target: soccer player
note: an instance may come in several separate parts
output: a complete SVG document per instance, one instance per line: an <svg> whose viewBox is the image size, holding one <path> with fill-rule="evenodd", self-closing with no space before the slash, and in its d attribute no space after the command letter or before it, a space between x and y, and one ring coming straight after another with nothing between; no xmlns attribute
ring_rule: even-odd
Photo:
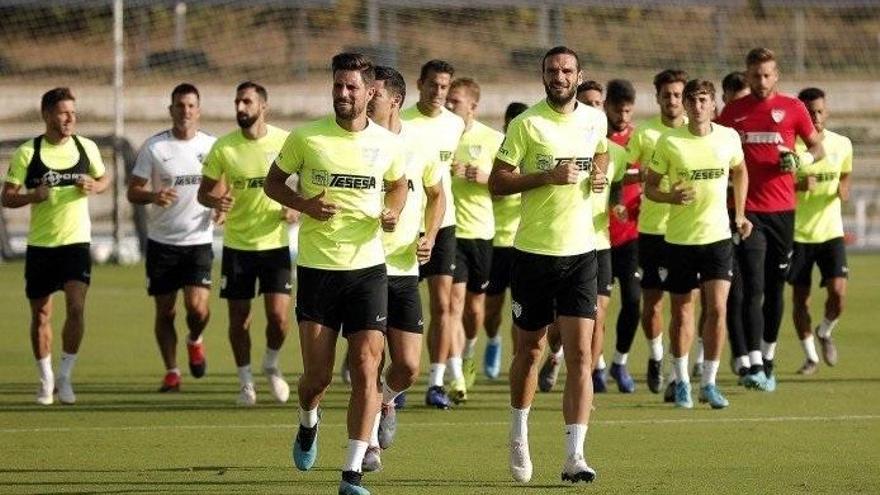
<svg viewBox="0 0 880 495"><path fill-rule="evenodd" d="M177 336L175 324L177 292L182 288L188 333L186 342L191 374L198 379L205 374L206 364L202 333L208 323L211 280L213 231L212 210L198 203L197 196L203 161L217 139L199 130L200 116L200 97L197 87L184 82L173 89L169 109L173 127L149 138L141 148L128 185L127 197L132 203L150 205L148 221L148 239L146 253L147 291L154 299L156 309L154 331L166 372L159 392L179 391L181 376L176 360Z"/></svg>
<svg viewBox="0 0 880 495"><path fill-rule="evenodd" d="M840 202L848 200L852 167L853 151L850 139L827 129L824 124L829 114L824 91L818 88L807 88L798 93L798 99L804 103L825 150L825 158L816 162L807 172L799 171L797 175L797 200L795 212L794 247L790 280L793 286L793 314L795 326L807 358L798 373L807 375L814 374L818 369L818 357L815 347L809 310L812 268L815 263L821 272L821 285L827 289L827 295L823 319L816 329L824 360L829 367L837 364L838 354L832 335L843 309L848 275ZM804 142L798 140L796 150L801 154L805 149Z"/></svg>
<svg viewBox="0 0 880 495"><path fill-rule="evenodd" d="M746 57L746 76L752 93L727 104L717 120L718 124L735 128L740 134L750 181L746 202L746 215L754 227L753 235L739 244L737 254L743 281L743 326L747 329L746 339L749 351L750 368L742 383L748 388L769 391L776 390L776 380L773 370L776 343L782 318L784 283L790 267L793 241L795 198L794 173L801 166L806 167L825 156L821 140L803 103L791 96L780 94L777 89L779 73L774 53L766 48L754 48ZM806 143L806 151L794 153L796 136Z"/></svg>
<svg viewBox="0 0 880 495"><path fill-rule="evenodd" d="M106 191L110 181L97 146L93 141L75 134L77 117L74 95L69 88L59 87L48 91L41 97L41 113L45 126L45 133L22 144L13 154L2 192L2 207L19 208L31 204L31 210L25 261L25 291L31 310L30 338L40 380L36 401L39 405L53 404L53 391L56 387L61 404L74 404L76 400L71 381L72 372L83 336L85 299L91 279L91 260L90 253L91 225L88 207L88 196ZM62 350L59 374L56 381L52 366L51 349L53 334L51 323L53 310L52 294L60 289L65 292L66 316L62 332Z"/></svg>
<svg viewBox="0 0 880 495"><path fill-rule="evenodd" d="M747 83L745 73L741 71L735 71L726 75L722 81L722 94L721 99L725 106L732 101L747 95L750 94L750 89Z"/></svg>
<svg viewBox="0 0 880 495"><path fill-rule="evenodd" d="M502 339L499 333L502 318L501 313L505 298L505 293L510 284L510 272L514 250L513 246L514 236L519 224L521 199L519 194L504 196L492 195L493 205L493 215L495 222L495 234L493 238L493 248L489 284L486 290L485 311L485 325L487 336L487 343L484 352L484 374L492 380L499 378L501 368ZM523 103L511 102L505 110L503 131L506 132L510 121L529 107ZM513 330L512 337L516 337Z"/></svg>
<svg viewBox="0 0 880 495"><path fill-rule="evenodd" d="M607 164L606 118L601 111L576 102L575 96L582 74L577 54L567 47L559 46L548 51L542 61L543 81L547 97L513 120L498 154L489 182L491 193L499 195L522 193L522 216L514 242L515 256L511 277L512 311L517 335L516 348L510 370L511 398L510 465L514 480L528 482L533 474L528 439L528 417L537 384L537 369L545 343L548 325L557 321L565 350L567 375L563 399L567 453L562 474L562 480L591 482L596 475L583 456L592 400L591 359L591 341L596 311L596 257L592 219L591 194L603 190L607 181L604 174Z"/></svg>
<svg viewBox="0 0 880 495"><path fill-rule="evenodd" d="M662 383L663 333L663 320L662 316L664 281L667 275L665 234L669 205L655 202L645 196L641 202L638 217L638 254L642 277L641 283L643 303L641 317L642 326L649 343L650 353L647 369L647 382L650 392L659 393ZM638 125L627 146L630 163L645 166L641 173L645 175L657 141L664 132L681 127L687 123L682 104L682 93L688 77L684 70L666 69L655 76L653 81L660 114ZM668 184L664 181L659 185L662 191L668 191Z"/></svg>
<svg viewBox="0 0 880 495"><path fill-rule="evenodd" d="M240 383L239 406L253 406L256 402L256 393L251 368L251 302L255 295L255 285L259 280L259 293L263 294L267 324L265 333L267 342L262 367L267 378L272 396L281 404L289 399L289 387L281 374L278 363L280 350L289 329L288 316L291 288L291 264L286 213L280 205L270 200L262 189L269 167L279 153L288 133L267 123L268 93L264 87L252 81L245 81L237 87L235 100L236 118L240 129L223 136L216 141L205 159L198 194L198 203L227 214L224 231L220 297L227 300L229 315L229 336ZM217 188L221 180L227 187Z"/></svg>
<svg viewBox="0 0 880 495"><path fill-rule="evenodd" d="M452 307L453 324L462 326L464 339L462 355L465 386L453 383L450 388L453 400L457 403L467 399L466 390L473 387L476 377L476 365L474 357L478 331L484 326L485 314L485 291L489 284L492 250L492 239L495 233L492 198L487 185L493 162L504 135L476 119L480 96L480 86L471 78L459 78L452 82L447 99L447 108L463 120L466 126L454 156L452 167L452 190L454 199L456 220L456 266L453 278ZM459 336L463 333L456 330L455 335ZM462 346L455 345L456 352Z"/></svg>
<svg viewBox="0 0 880 495"><path fill-rule="evenodd" d="M464 129L464 121L444 107L455 69L447 62L435 59L427 62L422 66L418 82L419 98L417 103L401 112L401 119L412 129L412 137L421 141L424 148L435 154L444 172L442 182L446 200L444 218L433 247L431 259L420 267L420 277L426 279L428 284L430 316L428 338L428 350L431 364L425 400L426 405L446 410L452 405L444 387L444 376L448 364L454 385L464 384L461 354L453 354L453 344L457 327L453 320L451 304L453 279L456 261L455 211L451 186L451 170L453 157ZM460 397L467 390L455 389L450 393Z"/></svg>
<svg viewBox="0 0 880 495"><path fill-rule="evenodd" d="M738 135L734 130L712 123L715 112L715 87L710 81L695 79L687 82L683 90L684 104L689 119L687 125L664 133L656 144L646 182L646 195L654 201L671 205L666 231L668 275L667 286L671 296L671 314L670 337L676 378L674 400L677 407L693 408L688 366L688 356L695 332L694 324L695 288L700 287L706 303L702 334L706 346L699 400L716 409L728 407L728 401L719 390L715 381L725 338L726 302L732 274L733 249L727 211L727 197L728 176L732 177L735 202L735 226L742 239L748 238L752 227L743 214L748 178L743 162L743 154ZM661 191L660 183L666 176L670 185L668 191Z"/></svg>
<svg viewBox="0 0 880 495"><path fill-rule="evenodd" d="M334 114L293 130L267 178L265 190L274 200L303 213L297 264L297 308L303 369L298 388L300 425L293 446L293 460L299 470L310 470L317 456L318 408L332 377L336 341L340 330L347 339L352 384L348 412L348 447L338 494L368 495L369 491L361 485L363 461L380 406L379 369L384 349L389 293L381 230L394 231L407 197L402 141L397 135L369 120L366 113L367 103L375 95L373 63L360 53L341 53L332 58ZM299 191L294 191L285 184L291 173L300 175Z"/></svg>

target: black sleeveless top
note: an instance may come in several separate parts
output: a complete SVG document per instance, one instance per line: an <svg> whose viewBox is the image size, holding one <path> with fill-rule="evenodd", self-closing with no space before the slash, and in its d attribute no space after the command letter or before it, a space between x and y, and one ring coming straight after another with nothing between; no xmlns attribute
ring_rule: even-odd
<svg viewBox="0 0 880 495"><path fill-rule="evenodd" d="M74 185L79 176L88 174L91 163L79 139L75 135L71 136L79 154L79 158L76 164L66 169L51 169L44 164L40 157L41 144L44 136L42 135L34 138L34 154L28 166L25 181L25 187L29 189L33 189L44 183L51 187L57 187Z"/></svg>

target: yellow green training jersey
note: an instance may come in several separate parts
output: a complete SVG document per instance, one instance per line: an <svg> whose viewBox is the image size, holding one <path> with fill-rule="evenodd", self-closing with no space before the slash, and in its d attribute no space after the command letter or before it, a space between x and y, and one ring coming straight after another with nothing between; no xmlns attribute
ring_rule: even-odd
<svg viewBox="0 0 880 495"><path fill-rule="evenodd" d="M638 163L642 168L650 165L655 146L660 136L672 128L665 125L659 115L638 125L627 145L628 163ZM662 235L666 233L666 224L669 212L669 205L652 201L643 194L641 200L638 222L638 231L645 234ZM661 190L668 191L669 184L665 179L660 185ZM687 118L685 118L683 126L687 124Z"/></svg>
<svg viewBox="0 0 880 495"><path fill-rule="evenodd" d="M49 185L49 196L44 202L31 204L29 232L27 238L27 245L42 247L54 247L91 241L91 225L88 206L88 196L73 184L75 177L67 177L66 170L75 168L82 158L73 138L66 139L63 143L56 145L50 143L43 136L40 146L40 159L48 170L41 180ZM31 139L17 148L10 161L10 168L5 181L13 185L26 186L28 169L34 155L34 144L35 140ZM77 135L89 163L87 174L96 179L102 177L106 172L99 149L92 140Z"/></svg>
<svg viewBox="0 0 880 495"><path fill-rule="evenodd" d="M692 134L687 125L663 133L656 145L650 167L654 172L667 176L670 184L681 182L695 189L695 199L689 204L671 205L665 236L667 242L680 245L705 245L731 238L727 205L727 192L729 172L732 167L741 166L744 158L740 138L735 130L713 123L709 134L702 136Z"/></svg>
<svg viewBox="0 0 880 495"><path fill-rule="evenodd" d="M228 213L224 227L224 246L238 250L255 251L268 250L288 246L289 238L287 225L283 217L281 205L268 197L263 190L265 178L271 165L278 155L289 133L273 126L267 126L267 134L256 140L247 138L240 129L221 137L215 142L204 161L202 175L214 180L224 180L234 199L233 205Z"/></svg>
<svg viewBox="0 0 880 495"><path fill-rule="evenodd" d="M454 198L456 222L456 237L464 239L493 239L495 232L492 198L487 185L473 182L461 177L452 177L452 191ZM454 161L475 166L487 175L491 172L495 156L504 138L503 134L477 121L473 121L472 126L463 133L454 157Z"/></svg>
<svg viewBox="0 0 880 495"><path fill-rule="evenodd" d="M511 121L504 141L497 155L498 159L519 169L522 174L546 173L561 163L573 160L581 170L577 183L564 185L545 185L522 193L521 219L514 241L514 247L524 252L553 256L574 256L595 250L590 177L594 154L607 152L607 119L600 110L578 103L573 112L565 114L555 111L545 99L531 107Z"/></svg>
<svg viewBox="0 0 880 495"><path fill-rule="evenodd" d="M417 246L420 229L422 228L426 202L425 189L437 185L441 180L443 171L437 160L422 149L419 141L411 138L407 123L403 123L401 131L399 135L403 141L405 172L407 179L408 192L405 206L400 215L397 226L393 232L383 232L382 237L386 260L387 272L389 276L419 276L419 269L417 254Z"/></svg>
<svg viewBox="0 0 880 495"><path fill-rule="evenodd" d="M841 203L838 192L841 175L852 173L853 148L849 138L825 129L822 134L822 142L826 157L807 167L802 167L798 172L799 179L807 175L815 175L817 184L812 192L797 191L794 240L801 243L821 243L844 235L842 220ZM796 148L798 152L806 151L806 145L798 138Z"/></svg>
<svg viewBox="0 0 880 495"><path fill-rule="evenodd" d="M609 140L608 145L609 160L606 175L610 182L601 193L592 193L593 223L596 236L596 250L602 250L611 249L609 230L609 225L610 221L609 217L610 183L617 183L623 180L627 169L627 156L626 149L619 145Z"/></svg>
<svg viewBox="0 0 880 495"><path fill-rule="evenodd" d="M415 104L401 112L400 117L402 121L409 124L413 132L413 138L421 141L423 148L433 155L438 160L443 172L443 187L446 199L446 207L441 227L448 227L456 224L456 218L453 195L451 188L451 164L460 139L464 130L464 123L462 119L444 107L437 116L431 117L424 115Z"/></svg>
<svg viewBox="0 0 880 495"><path fill-rule="evenodd" d="M308 199L324 192L323 200L336 205L339 211L325 222L302 214L299 234L299 252L297 264L304 267L328 270L355 270L385 264L380 217L384 207L383 182L399 180L404 174L404 150L401 138L370 120L362 131L351 132L337 125L336 118L332 115L293 130L286 142L277 160L278 166L287 173L299 175L299 194Z"/></svg>
<svg viewBox="0 0 880 495"><path fill-rule="evenodd" d="M507 196L493 196L493 213L495 225L495 235L493 239L493 247L512 247L520 219L521 203L521 194L515 194Z"/></svg>

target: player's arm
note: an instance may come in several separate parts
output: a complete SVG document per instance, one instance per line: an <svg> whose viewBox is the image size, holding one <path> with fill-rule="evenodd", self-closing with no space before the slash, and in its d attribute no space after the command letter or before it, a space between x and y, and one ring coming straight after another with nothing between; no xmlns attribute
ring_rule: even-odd
<svg viewBox="0 0 880 495"><path fill-rule="evenodd" d="M693 200L694 196L694 192L693 188L686 186L680 181L673 185L669 192L665 192L660 189L660 183L665 174L661 174L648 167L645 185L645 194L648 199L660 203L665 203L678 205L685 204Z"/></svg>
<svg viewBox="0 0 880 495"><path fill-rule="evenodd" d="M49 188L47 184L42 184L33 190L29 191L21 185L5 181L0 199L4 208L19 208L31 204L41 203L47 199L49 195Z"/></svg>
<svg viewBox="0 0 880 495"><path fill-rule="evenodd" d="M388 232L393 232L399 219L399 216L405 205L407 194L407 179L405 175L401 175L401 177L393 181L385 181L384 209L381 216L382 229Z"/></svg>
<svg viewBox="0 0 880 495"><path fill-rule="evenodd" d="M101 194L110 186L110 173L106 169L100 177L94 178L87 174L83 174L76 178L75 186L80 189L81 192L86 195L93 194Z"/></svg>
<svg viewBox="0 0 880 495"><path fill-rule="evenodd" d="M425 218L425 234L419 238L417 246L417 255L420 263L425 263L429 260L436 238L437 234L441 227L446 205L445 193L439 181L435 185L424 187L426 197Z"/></svg>
<svg viewBox="0 0 880 495"><path fill-rule="evenodd" d="M577 183L579 176L579 171L574 160L567 160L550 170L526 174L519 174L516 167L496 158L488 183L490 191L493 195L511 195L523 192L547 185L564 185Z"/></svg>
<svg viewBox="0 0 880 495"><path fill-rule="evenodd" d="M849 200L850 195L851 173L842 173L840 176L838 188L838 195L841 200L845 201Z"/></svg>
<svg viewBox="0 0 880 495"><path fill-rule="evenodd" d="M739 164L731 168L730 174L734 195L735 223L737 230L743 240L750 235L752 228L752 224L745 218L745 204L748 187L748 173L745 164L741 161Z"/></svg>
<svg viewBox="0 0 880 495"><path fill-rule="evenodd" d="M608 184L609 180L607 176L607 172L609 163L609 153L606 151L594 154L591 170L591 185L593 192L601 193Z"/></svg>
<svg viewBox="0 0 880 495"><path fill-rule="evenodd" d="M279 167L277 162L272 164L264 183L264 191L266 195L283 206L306 214L318 220L325 221L331 218L338 210L336 205L323 200L326 190L311 198L307 199L287 185L287 181L290 175Z"/></svg>
<svg viewBox="0 0 880 495"><path fill-rule="evenodd" d="M158 191L154 191L147 187L148 179L133 175L129 181L127 189L127 198L131 203L144 205L147 204L155 204L162 207L166 207L172 204L178 197L176 190L172 188L164 188Z"/></svg>
<svg viewBox="0 0 880 495"><path fill-rule="evenodd" d="M199 187L197 195L197 199L199 203L208 208L212 208L222 213L227 213L231 208L235 200L231 195L222 185L221 181L203 175Z"/></svg>

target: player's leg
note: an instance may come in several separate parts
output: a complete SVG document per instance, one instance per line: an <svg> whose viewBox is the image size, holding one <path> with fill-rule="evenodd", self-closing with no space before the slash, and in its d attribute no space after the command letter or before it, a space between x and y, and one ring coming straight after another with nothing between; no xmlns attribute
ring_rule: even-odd
<svg viewBox="0 0 880 495"><path fill-rule="evenodd" d="M450 304L451 311L449 320L450 340L450 348L449 355L446 361L448 373L451 379L448 389L448 396L454 403L458 404L467 400L467 389L463 369L462 356L465 340L463 317L466 295L466 285L464 281L455 281L452 286ZM459 271L459 260L456 264L456 271Z"/></svg>
<svg viewBox="0 0 880 495"><path fill-rule="evenodd" d="M776 347L784 310L784 285L789 273L792 259L794 220L794 212L767 214L768 236L767 253L765 261L765 279L763 308L764 316L764 329L761 347L765 371L767 376L768 390L775 390L776 382L776 377L773 371Z"/></svg>
<svg viewBox="0 0 880 495"><path fill-rule="evenodd" d="M467 389L473 388L476 378L476 362L474 357L479 330L485 326L485 294L490 281L490 277L492 249L492 240L475 239L467 241L466 256L468 267L464 308L462 320L465 338L462 356L462 363Z"/></svg>
<svg viewBox="0 0 880 495"><path fill-rule="evenodd" d="M487 336L487 343L484 354L484 372L489 379L497 379L501 370L501 357L502 339L499 332L502 321L502 310L505 300L505 294L510 282L510 267L513 248L494 247L492 254L489 284L486 290L485 311L484 323Z"/></svg>
<svg viewBox="0 0 880 495"><path fill-rule="evenodd" d="M817 372L819 359L815 344L809 307L811 302L811 273L813 268L815 251L812 245L795 242L794 247L791 270L788 279L792 286L792 313L793 321L797 335L805 354L804 364L799 368L797 372L804 375L811 375Z"/></svg>
<svg viewBox="0 0 880 495"><path fill-rule="evenodd" d="M702 373L702 367L705 355L702 331L705 325L706 316L706 308L707 302L700 288L694 290L694 301L700 301L700 308L699 317L696 324L696 329L695 358L693 366L692 376L696 378L700 377Z"/></svg>
<svg viewBox="0 0 880 495"><path fill-rule="evenodd" d="M743 324L746 330L746 342L749 353L750 366L748 374L743 378L743 385L751 389L766 390L768 383L767 377L765 373L761 345L764 327L763 298L764 293L765 261L767 250L767 240L762 221L758 215L748 214L749 219L753 224L754 228L751 235L742 241L738 259L743 281Z"/></svg>
<svg viewBox="0 0 880 495"><path fill-rule="evenodd" d="M618 280L620 299L620 308L616 325L616 340L615 351L612 361L612 366L619 366L629 375L627 367L628 356L638 328L640 316L640 300L641 296L640 277L638 270L638 242L634 240L622 245L611 249L612 267L612 276Z"/></svg>
<svg viewBox="0 0 880 495"><path fill-rule="evenodd" d="M547 356L539 372L538 381L538 387L541 392L550 392L555 385L564 360L564 352L558 324L554 321L548 326L547 333L547 347L548 351ZM604 393L604 374L601 374L603 386L602 390Z"/></svg>
<svg viewBox="0 0 880 495"><path fill-rule="evenodd" d="M71 382L71 377L85 330L84 312L86 295L89 287L87 283L77 280L70 280L64 283L64 290L66 306L66 314L62 334L62 357L56 382L60 402L64 404L72 404L76 401Z"/></svg>
<svg viewBox="0 0 880 495"><path fill-rule="evenodd" d="M641 324L646 337L649 343L649 357L646 376L649 389L654 393L659 393L662 384L663 334L663 287L667 269L664 260L667 247L662 235L653 235L639 234L639 247L638 254L642 277L641 283L642 293Z"/></svg>
<svg viewBox="0 0 880 495"><path fill-rule="evenodd" d="M732 264L732 278L726 308L728 334L731 350L731 366L734 373L742 379L747 373L750 365L748 348L746 344L746 331L743 324L743 283L738 254L741 248L738 243L734 248L734 252L731 260Z"/></svg>
<svg viewBox="0 0 880 495"><path fill-rule="evenodd" d="M55 385L55 377L52 367L51 353L53 337L51 322L53 307L51 294L41 297L29 299L31 314L30 337L33 354L37 364L40 382L37 395L37 402L42 405L52 405Z"/></svg>
<svg viewBox="0 0 880 495"><path fill-rule="evenodd" d="M730 285L729 280L717 279L704 281L701 288L705 304L703 311L705 318L703 322L703 338L705 358L702 367L699 400L703 402L708 402L712 408L718 409L727 407L728 401L721 393L716 384L716 378L726 335L726 301Z"/></svg>
<svg viewBox="0 0 880 495"><path fill-rule="evenodd" d="M297 310L301 353L303 371L299 379L297 390L299 405L299 426L292 450L293 459L296 467L301 470L311 469L317 456L317 439L319 416L319 406L326 390L332 379L333 367L338 329L312 321L298 319L303 315L300 305L302 291L298 290ZM300 268L298 280L303 281L302 268Z"/></svg>
<svg viewBox="0 0 880 495"><path fill-rule="evenodd" d="M694 312L695 304L693 288L698 284L699 265L698 261L699 247L670 244L667 286L670 292L670 350L672 355L674 383L674 400L676 407L692 409L691 387L689 373L688 358L695 332Z"/></svg>
<svg viewBox="0 0 880 495"><path fill-rule="evenodd" d="M165 392L178 391L180 386L180 371L178 367L176 358L177 336L175 325L177 291L163 294L154 295L155 310L154 333L166 372L158 392Z"/></svg>
<svg viewBox="0 0 880 495"><path fill-rule="evenodd" d="M211 271L213 259L213 252L211 244L193 246L188 249L189 259L186 265L188 275L186 276L184 286L184 305L186 312L186 319L188 334L186 339L189 365L191 373L194 377L199 378L205 374L206 368L205 350L202 338L202 334L208 323L210 316L210 299Z"/></svg>
<svg viewBox="0 0 880 495"><path fill-rule="evenodd" d="M450 401L444 388L444 376L452 344L454 322L452 315L452 284L453 277L449 275L436 275L428 277L429 304L430 316L428 338L430 369L425 404L444 409L450 407Z"/></svg>
<svg viewBox="0 0 880 495"><path fill-rule="evenodd" d="M838 352L832 336L833 331L843 311L847 285L848 270L844 243L843 238L837 238L824 243L819 261L820 270L822 273L823 281L828 293L825 305L825 312L823 320L818 326L816 331L822 350L824 361L830 366L836 365L838 361Z"/></svg>
<svg viewBox="0 0 880 495"><path fill-rule="evenodd" d="M266 348L262 364L262 370L267 379L271 393L277 402L284 403L289 399L289 387L282 375L279 365L279 355L289 329L290 292L292 288L291 277L292 279L289 250L286 246L260 253L259 282L260 292L264 294L264 303L266 318Z"/></svg>

